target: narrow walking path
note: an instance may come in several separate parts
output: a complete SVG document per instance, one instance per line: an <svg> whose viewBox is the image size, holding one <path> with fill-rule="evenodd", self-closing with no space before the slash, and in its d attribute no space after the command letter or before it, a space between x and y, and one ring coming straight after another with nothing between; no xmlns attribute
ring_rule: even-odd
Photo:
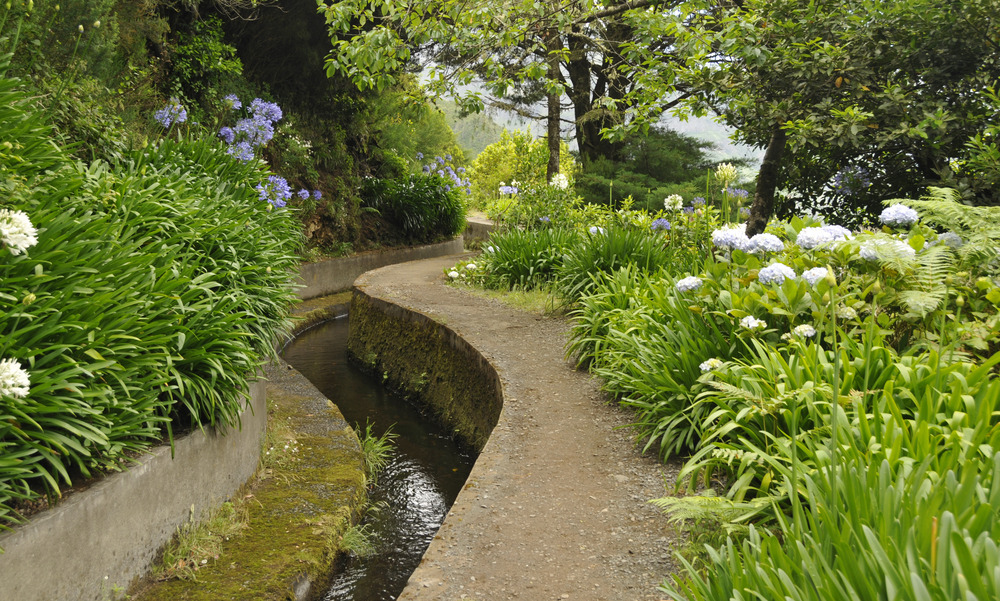
<svg viewBox="0 0 1000 601"><path fill-rule="evenodd" d="M631 415L608 403L595 381L563 357L568 327L564 320L532 315L445 284L443 269L455 263L455 256L384 267L361 276L354 285L371 296L419 312L447 325L480 351L496 368L504 385L504 410L466 485L399 600L489 599L628 601L663 598L655 588L675 567L673 552L678 546L678 534L647 500L665 495L665 485L672 487L678 466L640 456L629 429L615 429L628 423Z"/></svg>

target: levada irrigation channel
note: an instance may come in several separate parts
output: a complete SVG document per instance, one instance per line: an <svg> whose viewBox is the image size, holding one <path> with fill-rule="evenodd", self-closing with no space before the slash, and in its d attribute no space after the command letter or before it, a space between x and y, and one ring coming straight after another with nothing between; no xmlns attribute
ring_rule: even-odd
<svg viewBox="0 0 1000 601"><path fill-rule="evenodd" d="M325 601L392 601L398 597L467 478L475 459L452 440L449 432L433 423L410 404L386 391L378 379L362 372L347 361L348 320L345 316L319 325L302 333L284 349L282 357L339 407L347 422L362 428L371 421L373 434L381 436L389 427L397 434L393 459L379 477L369 499L379 508L367 518L376 552L364 558L351 557L344 570L337 574Z"/></svg>

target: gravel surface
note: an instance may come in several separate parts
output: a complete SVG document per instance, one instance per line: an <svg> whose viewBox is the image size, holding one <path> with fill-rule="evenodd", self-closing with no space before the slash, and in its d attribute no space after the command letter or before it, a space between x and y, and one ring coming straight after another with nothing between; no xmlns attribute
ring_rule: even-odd
<svg viewBox="0 0 1000 601"><path fill-rule="evenodd" d="M575 368L564 356L568 327L563 319L536 316L444 284L443 269L455 263L455 256L390 266L367 273L355 283L371 295L431 316L461 335L491 361L502 379L505 396L503 412L465 487L400 598L405 601L438 599L617 600L663 599L656 586L677 567L674 555L682 536L649 501L672 490L679 465L641 456L628 429L630 414L609 403L594 379Z"/></svg>

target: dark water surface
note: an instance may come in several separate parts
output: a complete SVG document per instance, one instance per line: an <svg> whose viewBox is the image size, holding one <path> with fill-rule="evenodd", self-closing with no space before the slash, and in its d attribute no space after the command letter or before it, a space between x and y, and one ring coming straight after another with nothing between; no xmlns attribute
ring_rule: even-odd
<svg viewBox="0 0 1000 601"><path fill-rule="evenodd" d="M344 317L326 322L303 333L284 349L283 358L300 372L339 407L345 418L361 432L369 420L374 434L381 435L390 427L398 436L395 442L396 452L370 496L371 501L383 507L368 520L377 552L365 559L352 558L344 571L336 576L332 586L324 599L328 601L392 601L398 597L467 478L475 459L473 455L464 452L450 437L449 433L421 415L414 407L386 391L379 380L363 373L347 361L348 318Z"/></svg>

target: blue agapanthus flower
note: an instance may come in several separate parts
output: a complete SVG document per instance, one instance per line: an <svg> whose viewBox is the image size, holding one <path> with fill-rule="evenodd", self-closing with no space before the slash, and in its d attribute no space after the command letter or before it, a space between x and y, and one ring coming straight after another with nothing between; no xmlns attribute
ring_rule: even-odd
<svg viewBox="0 0 1000 601"><path fill-rule="evenodd" d="M239 141L232 145L226 150L227 154L233 156L239 160L246 162L253 160L255 155L252 146L246 141Z"/></svg>
<svg viewBox="0 0 1000 601"><path fill-rule="evenodd" d="M272 205L279 208L286 206L287 200L291 198L292 192L286 180L278 175L270 175L265 183L256 185L260 200L268 202Z"/></svg>
<svg viewBox="0 0 1000 601"><path fill-rule="evenodd" d="M309 198L310 197L310 193L308 190L304 189L300 189L297 193L300 199L305 200Z"/></svg>
<svg viewBox="0 0 1000 601"><path fill-rule="evenodd" d="M160 123L163 127L168 128L174 124L184 123L187 119L187 112L176 97L172 97L169 102L168 105L154 114L154 119Z"/></svg>
<svg viewBox="0 0 1000 601"><path fill-rule="evenodd" d="M651 223L651 229L655 231L660 230L668 231L671 229L671 225L669 221L662 218L658 218Z"/></svg>
<svg viewBox="0 0 1000 601"><path fill-rule="evenodd" d="M423 160L424 156L422 152L417 152L415 156L418 161Z"/></svg>
<svg viewBox="0 0 1000 601"><path fill-rule="evenodd" d="M273 123L281 120L283 116L281 108L275 103L265 101L259 98L255 98L251 104L250 110L253 116L261 120L265 120Z"/></svg>
<svg viewBox="0 0 1000 601"><path fill-rule="evenodd" d="M232 110L237 110L242 108L242 104L238 97L234 94L228 94L223 98Z"/></svg>
<svg viewBox="0 0 1000 601"><path fill-rule="evenodd" d="M312 195L315 200L318 200L322 198L322 194L321 190L317 189L312 191Z"/></svg>
<svg viewBox="0 0 1000 601"><path fill-rule="evenodd" d="M235 133L233 129L227 126L224 126L219 131L219 136L228 144L233 144L235 137Z"/></svg>

